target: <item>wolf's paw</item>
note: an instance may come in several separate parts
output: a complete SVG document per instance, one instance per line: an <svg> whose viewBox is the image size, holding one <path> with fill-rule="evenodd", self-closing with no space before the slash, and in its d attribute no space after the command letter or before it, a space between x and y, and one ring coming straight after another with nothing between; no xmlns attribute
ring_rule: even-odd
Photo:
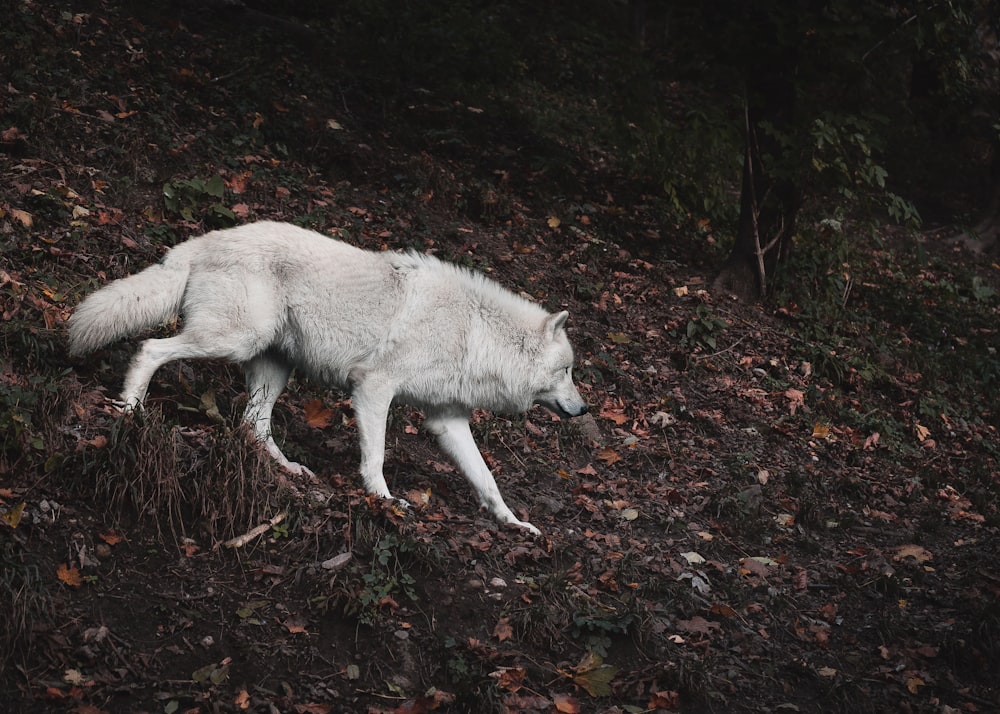
<svg viewBox="0 0 1000 714"><path fill-rule="evenodd" d="M112 407L114 407L119 413L126 414L140 413L143 412L143 408L142 403L134 400L118 399L113 398L108 400Z"/></svg>
<svg viewBox="0 0 1000 714"><path fill-rule="evenodd" d="M404 510L408 511L412 509L412 505L406 499L395 497L389 497L389 501L394 505Z"/></svg>
<svg viewBox="0 0 1000 714"><path fill-rule="evenodd" d="M281 465L290 473L297 476L305 476L309 478L315 478L315 474L307 467L298 463L288 461Z"/></svg>
<svg viewBox="0 0 1000 714"><path fill-rule="evenodd" d="M503 523L513 525L523 529L535 536L539 536L543 534L539 529L530 523L525 521L522 521L511 515L509 518L501 519Z"/></svg>

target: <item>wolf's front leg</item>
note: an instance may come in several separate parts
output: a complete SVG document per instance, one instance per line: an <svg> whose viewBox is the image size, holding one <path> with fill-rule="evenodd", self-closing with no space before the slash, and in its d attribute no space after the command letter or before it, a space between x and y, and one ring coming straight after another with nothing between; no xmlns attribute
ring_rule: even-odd
<svg viewBox="0 0 1000 714"><path fill-rule="evenodd" d="M391 390L381 385L368 381L363 381L354 388L352 395L352 402L359 434L361 457L360 469L364 487L370 493L388 499L392 498L383 473L386 427L387 418L393 395Z"/></svg>
<svg viewBox="0 0 1000 714"><path fill-rule="evenodd" d="M474 441L467 418L459 416L441 415L429 415L424 425L436 436L441 447L453 460L470 483L478 496L482 505L500 522L514 524L540 536L541 531L530 523L518 519L504 501L493 476Z"/></svg>

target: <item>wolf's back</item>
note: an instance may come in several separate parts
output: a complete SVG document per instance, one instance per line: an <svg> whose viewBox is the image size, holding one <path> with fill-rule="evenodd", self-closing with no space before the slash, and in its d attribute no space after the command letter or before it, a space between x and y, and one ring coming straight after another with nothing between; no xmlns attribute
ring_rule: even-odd
<svg viewBox="0 0 1000 714"><path fill-rule="evenodd" d="M116 340L133 335L164 322L179 313L190 272L190 245L182 244L169 252L162 261L134 275L117 280L89 295L75 310L69 320L69 341L71 354L80 355L88 353Z"/></svg>

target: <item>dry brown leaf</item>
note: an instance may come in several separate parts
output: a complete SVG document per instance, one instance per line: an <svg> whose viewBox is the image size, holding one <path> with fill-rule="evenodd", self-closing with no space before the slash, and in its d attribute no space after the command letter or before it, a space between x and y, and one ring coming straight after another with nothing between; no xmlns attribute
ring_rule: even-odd
<svg viewBox="0 0 1000 714"><path fill-rule="evenodd" d="M513 630L508 617L504 617L498 622L493 631L493 636L497 638L500 642L513 638Z"/></svg>
<svg viewBox="0 0 1000 714"><path fill-rule="evenodd" d="M897 547L893 559L897 561L900 561L908 557L913 557L917 562L922 563L932 559L934 555L921 546L913 544L908 544Z"/></svg>
<svg viewBox="0 0 1000 714"><path fill-rule="evenodd" d="M82 584L82 579L78 569L75 567L69 567L65 563L60 565L57 571L57 578L66 585L73 587L80 587Z"/></svg>
<svg viewBox="0 0 1000 714"><path fill-rule="evenodd" d="M579 714L580 708L578 701L573 696L565 694L554 694L552 698L556 711L566 714Z"/></svg>
<svg viewBox="0 0 1000 714"><path fill-rule="evenodd" d="M610 466L622 460L622 458L615 450L609 447L607 447L596 451L596 456L599 460Z"/></svg>
<svg viewBox="0 0 1000 714"><path fill-rule="evenodd" d="M333 415L333 409L325 408L323 402L319 399L315 399L304 404L304 411L306 422L309 426L316 428L324 428L328 426Z"/></svg>
<svg viewBox="0 0 1000 714"><path fill-rule="evenodd" d="M300 615L292 614L285 621L281 623L289 632L295 634L299 633L308 634L306 619Z"/></svg>
<svg viewBox="0 0 1000 714"><path fill-rule="evenodd" d="M516 692L522 688L526 674L526 670L521 667L500 667L495 671L490 673L489 676L497 681L497 686L510 692Z"/></svg>
<svg viewBox="0 0 1000 714"><path fill-rule="evenodd" d="M830 437L831 427L820 423L815 423L813 428L812 437L818 439L826 439Z"/></svg>
<svg viewBox="0 0 1000 714"><path fill-rule="evenodd" d="M784 395L789 401L789 411L791 415L794 415L798 409L804 405L804 392L793 388L790 388L785 391Z"/></svg>
<svg viewBox="0 0 1000 714"><path fill-rule="evenodd" d="M688 620L678 620L676 624L681 631L700 634L708 634L714 629L720 629L721 625L716 622L709 621L702 617L697 615Z"/></svg>
<svg viewBox="0 0 1000 714"><path fill-rule="evenodd" d="M102 540L108 545L113 546L117 544L122 540L122 536L114 531L112 530L99 534L98 537Z"/></svg>
<svg viewBox="0 0 1000 714"><path fill-rule="evenodd" d="M650 710L680 710L680 696L678 692L670 690L665 691L651 692L649 703L646 707Z"/></svg>

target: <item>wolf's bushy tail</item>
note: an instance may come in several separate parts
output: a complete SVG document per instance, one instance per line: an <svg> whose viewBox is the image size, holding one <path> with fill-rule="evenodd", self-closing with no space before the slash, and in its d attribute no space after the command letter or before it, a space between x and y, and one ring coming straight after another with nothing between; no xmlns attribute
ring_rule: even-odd
<svg viewBox="0 0 1000 714"><path fill-rule="evenodd" d="M176 248L168 253L162 261L134 275L114 281L88 296L75 310L69 320L69 341L71 354L80 355L88 353L116 340L133 335L159 324L177 315L181 307L190 271L189 251Z"/></svg>

